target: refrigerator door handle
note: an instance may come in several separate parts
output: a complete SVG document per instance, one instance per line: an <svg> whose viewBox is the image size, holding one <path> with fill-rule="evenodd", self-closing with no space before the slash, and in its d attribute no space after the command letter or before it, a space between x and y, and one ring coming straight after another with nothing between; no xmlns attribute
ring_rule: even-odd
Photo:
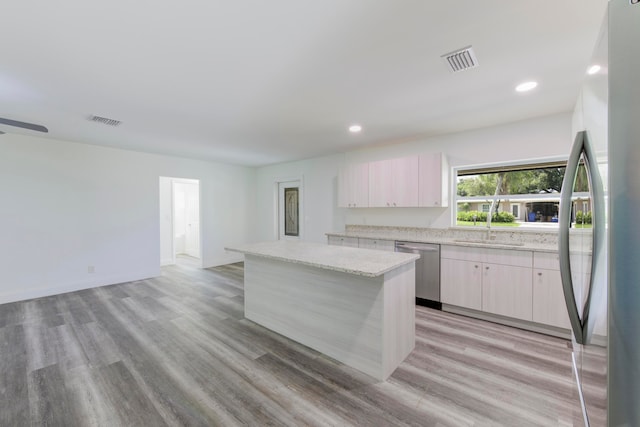
<svg viewBox="0 0 640 427"><path fill-rule="evenodd" d="M577 133L575 141L568 161L562 186L559 221L559 257L561 278L565 300L572 329L577 343L582 344L588 344L593 333L595 318L590 313L593 297L596 301L605 298L602 294L604 286L596 286L596 281L607 280L602 276L606 270L603 265L604 261L604 244L605 223L604 212L604 192L595 155L586 130ZM592 199L592 259L590 271L588 291L581 319L576 301L571 274L569 235L571 217L572 193L579 163L583 154L589 182L590 192Z"/></svg>
<svg viewBox="0 0 640 427"><path fill-rule="evenodd" d="M573 333L575 338L578 343L583 343L583 328L578 309L573 288L571 272L569 245L569 232L571 220L571 216L572 194L576 175L581 155L583 151L583 143L586 131L582 131L577 133L566 167L562 185L559 219L559 259L562 287L568 314Z"/></svg>

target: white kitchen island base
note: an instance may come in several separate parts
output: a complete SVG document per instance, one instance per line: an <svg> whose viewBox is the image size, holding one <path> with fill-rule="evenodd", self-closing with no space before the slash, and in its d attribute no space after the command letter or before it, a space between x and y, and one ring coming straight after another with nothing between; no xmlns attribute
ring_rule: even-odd
<svg viewBox="0 0 640 427"><path fill-rule="evenodd" d="M414 262L407 263L377 277L369 277L245 254L245 317L257 323L318 351L380 380L385 380L415 347L415 277Z"/></svg>

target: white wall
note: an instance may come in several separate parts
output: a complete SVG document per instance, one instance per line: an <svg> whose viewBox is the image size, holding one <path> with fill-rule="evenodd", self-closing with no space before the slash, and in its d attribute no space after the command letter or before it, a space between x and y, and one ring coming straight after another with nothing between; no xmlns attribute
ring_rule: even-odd
<svg viewBox="0 0 640 427"><path fill-rule="evenodd" d="M204 267L239 261L241 256L223 251L225 246L243 242L276 239L276 182L292 179L303 179L304 241L325 242L325 232L343 230L346 224L449 227L450 208L345 209L337 207L337 176L339 168L349 162L368 161L423 152L446 152L451 166L456 166L567 155L572 142L570 113L566 113L506 125L355 151L342 154L264 167L256 169L100 147L28 136L5 134L0 137L0 241L0 303L159 275L160 253L159 176L166 176L200 180L201 190L202 261ZM88 273L88 266L95 266L95 273Z"/></svg>
<svg viewBox="0 0 640 427"><path fill-rule="evenodd" d="M303 188L302 195L303 199L301 216L302 226L302 240L314 242L326 242L325 231L344 229L344 209L337 208L337 173L339 166L343 164L344 155L337 155L281 164L259 168L256 173L257 210L255 214L258 240L277 240L277 183L294 179L301 179Z"/></svg>
<svg viewBox="0 0 640 427"><path fill-rule="evenodd" d="M326 242L324 232L344 230L344 224L385 225L446 228L451 224L451 208L371 208L354 209L337 208L337 176L339 168L348 163L365 162L426 152L444 152L447 156L451 167L562 156L568 155L573 139L571 132L571 113L563 113L504 125L440 136L348 152L344 154L264 167L257 170L257 209L259 220L259 240L272 240L277 238L274 229L275 217L274 198L272 192L273 183L281 177L304 176L305 219L305 235L303 239L307 241Z"/></svg>
<svg viewBox="0 0 640 427"><path fill-rule="evenodd" d="M255 171L250 168L121 150L19 135L5 134L0 137L0 241L0 303L155 276L160 274L159 176L166 176L199 179L201 184L201 200L203 247L203 266L207 267L240 260L240 255L224 252L224 246L254 240L251 220L255 211ZM88 266L95 266L95 273L88 273Z"/></svg>

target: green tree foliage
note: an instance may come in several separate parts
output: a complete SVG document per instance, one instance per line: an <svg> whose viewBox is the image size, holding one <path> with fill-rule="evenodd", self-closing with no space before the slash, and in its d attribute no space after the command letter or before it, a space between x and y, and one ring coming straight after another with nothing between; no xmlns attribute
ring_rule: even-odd
<svg viewBox="0 0 640 427"><path fill-rule="evenodd" d="M589 192L588 175L584 164L580 164L577 171L576 176L574 183L574 192Z"/></svg>
<svg viewBox="0 0 640 427"><path fill-rule="evenodd" d="M577 211L576 213L576 217L575 222L578 224L592 224L592 216L591 212L587 212L586 214L581 211Z"/></svg>
<svg viewBox="0 0 640 427"><path fill-rule="evenodd" d="M457 185L457 194L461 197L502 195L515 194L532 194L560 192L564 175L565 167L560 168L552 168L528 170L491 173L483 174L460 178ZM498 184L500 175L502 176L500 188L496 188ZM582 178L580 171L577 177ZM584 186L580 183L580 187Z"/></svg>

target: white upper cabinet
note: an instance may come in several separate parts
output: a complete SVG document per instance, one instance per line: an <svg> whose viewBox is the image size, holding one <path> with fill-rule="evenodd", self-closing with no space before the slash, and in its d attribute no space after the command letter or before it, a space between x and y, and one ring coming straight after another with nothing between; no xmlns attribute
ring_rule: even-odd
<svg viewBox="0 0 640 427"><path fill-rule="evenodd" d="M448 163L443 153L424 153L419 156L419 207L448 207L449 180L449 172Z"/></svg>
<svg viewBox="0 0 640 427"><path fill-rule="evenodd" d="M446 158L442 153L424 153L424 154L359 164L350 164L340 170L338 180L338 206L347 208L368 207L448 207L449 179L449 170Z"/></svg>
<svg viewBox="0 0 640 427"><path fill-rule="evenodd" d="M419 167L419 159L417 155L408 157L372 162L369 165L369 207L417 207L419 200L418 189Z"/></svg>
<svg viewBox="0 0 640 427"><path fill-rule="evenodd" d="M358 207L369 207L369 163L363 163L361 164L351 164L340 170L338 181L338 206L351 208Z"/></svg>

